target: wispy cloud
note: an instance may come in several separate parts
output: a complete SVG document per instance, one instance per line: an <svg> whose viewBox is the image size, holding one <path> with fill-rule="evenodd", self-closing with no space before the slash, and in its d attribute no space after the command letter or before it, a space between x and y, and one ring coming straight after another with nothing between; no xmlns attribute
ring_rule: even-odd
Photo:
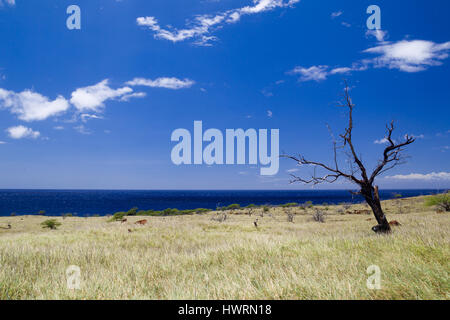
<svg viewBox="0 0 450 320"><path fill-rule="evenodd" d="M8 109L14 114L18 115L19 119L27 122L43 120L53 116L59 115L69 109L69 103L64 97L59 96L53 101L46 97L30 90L26 90L18 93L0 88L0 107Z"/></svg>
<svg viewBox="0 0 450 320"><path fill-rule="evenodd" d="M108 78L95 85L81 88L74 91L71 98L70 102L80 111L101 112L104 106L104 102L111 99L115 99L120 98L124 96L133 92L133 89L129 87L124 87L116 89L112 89L109 85Z"/></svg>
<svg viewBox="0 0 450 320"><path fill-rule="evenodd" d="M328 66L322 65L318 65L320 66L312 66L308 68L299 66L296 67L288 73L296 75L300 75L300 81L312 81L310 80L319 81L324 80L327 78L328 74Z"/></svg>
<svg viewBox="0 0 450 320"><path fill-rule="evenodd" d="M35 139L39 137L40 136L40 132L32 130L33 129L20 125L19 126L11 127L6 130L10 138L15 139L19 139L28 138Z"/></svg>
<svg viewBox="0 0 450 320"><path fill-rule="evenodd" d="M382 138L382 139L375 140L374 143L377 144L383 144L388 143L388 140L386 138Z"/></svg>
<svg viewBox="0 0 450 320"><path fill-rule="evenodd" d="M120 101L128 102L130 99L135 98L143 98L147 96L148 95L144 92L134 92L134 93L123 95L120 99Z"/></svg>
<svg viewBox="0 0 450 320"><path fill-rule="evenodd" d="M92 134L92 133L93 132L88 129L82 124L78 126L75 126L74 129L81 134L85 135L89 135Z"/></svg>
<svg viewBox="0 0 450 320"><path fill-rule="evenodd" d="M373 59L372 62L376 68L385 67L391 69L397 69L406 72L416 72L426 70L428 67L433 66L441 65L444 59L448 58L448 52L450 49L450 42L447 42L439 44L431 41L417 40L408 41L407 39L393 43L380 45L366 50L363 52L374 54L378 54L379 56Z"/></svg>
<svg viewBox="0 0 450 320"><path fill-rule="evenodd" d="M450 180L450 172L443 172L435 173L437 172L434 172L426 174L414 173L413 173L405 175L400 175L388 176L384 178L386 179L401 180L421 180L430 181L439 180L443 180L447 181Z"/></svg>
<svg viewBox="0 0 450 320"><path fill-rule="evenodd" d="M4 6L6 4L10 6L14 6L15 4L15 0L0 0L0 7Z"/></svg>
<svg viewBox="0 0 450 320"><path fill-rule="evenodd" d="M161 77L154 80L142 78L136 78L131 81L127 81L126 85L133 86L143 86L157 88L163 88L175 90L181 89L188 88L192 87L195 83L195 81L188 79L183 79L183 80L173 77Z"/></svg>
<svg viewBox="0 0 450 320"><path fill-rule="evenodd" d="M378 42L384 42L385 38L387 37L388 33L387 31L384 31L380 29L375 29L377 30L367 30L366 35L366 37L368 37L372 36L376 38Z"/></svg>
<svg viewBox="0 0 450 320"><path fill-rule="evenodd" d="M381 41L379 45L365 50L362 52L372 54L376 54L379 56L372 58L359 60L348 67L337 67L331 68L327 65L320 65L307 67L299 66L288 72L288 74L300 75L299 81L314 81L318 82L326 79L331 75L347 73L359 71L364 71L370 68L381 68L396 69L403 72L417 72L427 70L429 67L442 65L442 61L448 58L448 53L450 50L450 42L438 44L431 41L417 40L404 40L393 43L383 41L385 34L378 34L377 38Z"/></svg>
<svg viewBox="0 0 450 320"><path fill-rule="evenodd" d="M82 122L86 123L88 120L95 119L104 119L102 118L104 117L93 114L81 114L80 119L81 117Z"/></svg>
<svg viewBox="0 0 450 320"><path fill-rule="evenodd" d="M301 1L299 0L253 0L253 4L239 8L226 11L211 15L199 15L187 23L187 27L182 29L177 29L170 26L163 28L159 25L158 21L154 16L138 17L136 21L139 26L147 27L155 33L154 37L157 39L163 39L175 42L184 41L188 39L194 39L196 45L211 45L211 41L218 40L215 36L210 35L212 31L226 24L230 24L238 22L242 16L255 14L280 8L290 7Z"/></svg>
<svg viewBox="0 0 450 320"><path fill-rule="evenodd" d="M340 11L332 12L331 14L331 18L333 19L342 15L343 13L343 12L339 10Z"/></svg>

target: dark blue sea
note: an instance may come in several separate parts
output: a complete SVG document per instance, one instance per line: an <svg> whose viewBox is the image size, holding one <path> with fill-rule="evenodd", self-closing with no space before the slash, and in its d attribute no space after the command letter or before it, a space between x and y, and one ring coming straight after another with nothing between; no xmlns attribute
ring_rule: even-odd
<svg viewBox="0 0 450 320"><path fill-rule="evenodd" d="M0 216L21 215L37 215L41 210L45 211L45 215L54 216L70 213L78 216L101 215L112 214L119 211L126 211L136 206L141 210L163 210L167 208L188 209L203 208L214 209L218 206L224 206L235 203L245 206L251 204L262 205L266 204L275 205L291 202L303 203L311 200L315 205L324 203L335 204L343 202L363 202L362 198L358 196L353 196L347 191L342 190L286 191L281 190L273 191L128 191L84 190L0 190ZM406 197L433 194L439 190L382 190L379 195L383 199L392 199L396 193Z"/></svg>

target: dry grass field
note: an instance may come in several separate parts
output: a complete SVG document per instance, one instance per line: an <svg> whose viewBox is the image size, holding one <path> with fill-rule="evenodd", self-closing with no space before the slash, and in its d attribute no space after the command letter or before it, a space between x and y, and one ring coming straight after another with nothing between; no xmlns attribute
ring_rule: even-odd
<svg viewBox="0 0 450 320"><path fill-rule="evenodd" d="M247 210L228 212L226 221L218 222L216 212L200 215L165 217L129 217L126 223L108 221L108 217L88 218L55 218L63 224L56 230L43 229L40 223L49 218L38 216L0 217L0 299L449 299L450 218L448 213L437 213L435 209L424 207L422 197L383 202L388 218L398 220L402 225L394 228L391 235L377 235L370 230L375 223L373 216L364 213L348 214L364 208L360 204L345 209L341 205L303 209L289 209L295 219L290 223L283 208L271 208L269 213L257 208L250 217ZM381 268L381 290L367 289L367 267L375 264ZM72 264L81 269L81 283L79 291L67 288L66 270ZM316 222L312 217L316 208L326 211L325 223ZM134 222L141 219L148 219L148 225L138 226ZM253 225L258 218L258 229Z"/></svg>

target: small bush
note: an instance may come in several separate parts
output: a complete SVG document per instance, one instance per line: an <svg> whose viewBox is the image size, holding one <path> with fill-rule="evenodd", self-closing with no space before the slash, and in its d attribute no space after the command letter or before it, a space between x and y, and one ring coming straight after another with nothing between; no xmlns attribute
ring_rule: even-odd
<svg viewBox="0 0 450 320"><path fill-rule="evenodd" d="M446 212L450 212L450 192L449 192L445 194L441 194L433 196L428 197L425 202L425 205L429 207L432 206L436 206L437 208Z"/></svg>
<svg viewBox="0 0 450 320"><path fill-rule="evenodd" d="M264 206L263 208L263 212L269 212L270 208L268 206Z"/></svg>
<svg viewBox="0 0 450 320"><path fill-rule="evenodd" d="M226 210L235 210L240 209L240 205L238 204L233 204L229 205L227 208L226 206Z"/></svg>
<svg viewBox="0 0 450 320"><path fill-rule="evenodd" d="M110 220L111 222L114 221L119 221L123 219L124 217L125 215L126 217L126 212L118 212L114 214L113 215Z"/></svg>
<svg viewBox="0 0 450 320"><path fill-rule="evenodd" d="M45 210L41 210L37 213L40 215L45 215L46 213L46 211Z"/></svg>
<svg viewBox="0 0 450 320"><path fill-rule="evenodd" d="M43 222L41 224L43 228L47 228L52 230L56 230L58 226L59 227L62 224L55 219L51 219Z"/></svg>
<svg viewBox="0 0 450 320"><path fill-rule="evenodd" d="M284 208L297 207L298 205L298 203L294 202L290 203L283 204L280 206Z"/></svg>
<svg viewBox="0 0 450 320"><path fill-rule="evenodd" d="M136 216L138 211L138 209L139 208L135 207L131 209L125 214L128 216Z"/></svg>
<svg viewBox="0 0 450 320"><path fill-rule="evenodd" d="M316 210L316 211L313 215L313 217L314 221L322 223L326 222L325 221L325 214L324 212L320 210Z"/></svg>
<svg viewBox="0 0 450 320"><path fill-rule="evenodd" d="M210 209L202 208L198 208L194 210L196 214L203 214L207 213L211 211Z"/></svg>

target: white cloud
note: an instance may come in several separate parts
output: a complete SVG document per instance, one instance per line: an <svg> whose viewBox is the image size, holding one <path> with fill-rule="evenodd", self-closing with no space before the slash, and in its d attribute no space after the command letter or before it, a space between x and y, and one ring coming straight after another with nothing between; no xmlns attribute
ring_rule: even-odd
<svg viewBox="0 0 450 320"><path fill-rule="evenodd" d="M103 119L103 117L93 114L81 114L81 116L80 117L82 122L86 123L88 120L93 119Z"/></svg>
<svg viewBox="0 0 450 320"><path fill-rule="evenodd" d="M144 86L158 88L163 88L176 90L186 88L192 87L195 83L193 80L187 79L182 80L177 78L171 77L162 77L154 80L142 78L136 78L131 81L128 81L126 84L130 86Z"/></svg>
<svg viewBox="0 0 450 320"><path fill-rule="evenodd" d="M375 67L386 67L392 69L398 69L405 72L416 72L426 70L428 67L433 66L442 65L441 59L442 61L448 57L448 52L450 49L450 42L446 42L441 44L435 43L431 41L417 40L404 40L393 43L383 44L363 51L367 53L379 54L380 56L372 60Z"/></svg>
<svg viewBox="0 0 450 320"><path fill-rule="evenodd" d="M134 93L128 94L121 97L120 100L121 101L127 102L132 98L143 98L147 96L148 95L144 92L136 92Z"/></svg>
<svg viewBox="0 0 450 320"><path fill-rule="evenodd" d="M333 19L342 15L343 13L342 11L339 11L331 13L331 18L333 18Z"/></svg>
<svg viewBox="0 0 450 320"><path fill-rule="evenodd" d="M450 180L450 172L441 172L437 173L435 172L431 172L433 173L425 174L413 173L406 175L397 175L384 177L387 179L402 180L424 180L428 181L439 180Z"/></svg>
<svg viewBox="0 0 450 320"><path fill-rule="evenodd" d="M375 29L377 30L367 30L366 35L366 37L372 36L376 38L378 42L383 42L388 33L387 31L384 31L380 29Z"/></svg>
<svg viewBox="0 0 450 320"><path fill-rule="evenodd" d="M30 128L24 127L26 126L18 125L20 126L11 127L6 130L6 131L11 138L15 139L30 138L35 139L39 137L40 136L40 132L36 131L34 131Z"/></svg>
<svg viewBox="0 0 450 320"><path fill-rule="evenodd" d="M60 130L58 131L63 130L64 130L64 127L62 126L56 126L52 128L55 130Z"/></svg>
<svg viewBox="0 0 450 320"><path fill-rule="evenodd" d="M353 63L351 67L337 67L330 70L329 66L325 65L312 66L308 68L297 66L287 74L296 74L301 75L298 81L318 81L325 80L329 75L349 73L355 71L365 71L371 67L378 68L382 68L397 69L404 72L416 72L425 70L431 66L441 65L443 60L447 58L450 50L450 42L439 44L430 41L416 40L408 41L404 40L393 43L383 41L385 34L379 36L380 45L363 51L366 53L379 54L379 56L371 59L362 59Z"/></svg>
<svg viewBox="0 0 450 320"><path fill-rule="evenodd" d="M294 168L292 169L286 170L287 173L292 173L297 172L300 170L298 168Z"/></svg>
<svg viewBox="0 0 450 320"><path fill-rule="evenodd" d="M352 71L353 71L353 69L348 67L337 67L339 68L335 68L330 71L329 74L343 74L348 73Z"/></svg>
<svg viewBox="0 0 450 320"><path fill-rule="evenodd" d="M328 66L321 65L317 66L313 66L308 68L298 66L288 73L297 74L301 75L300 79L298 80L303 81L312 81L310 80L319 81L324 80L327 78L328 72L327 73Z"/></svg>
<svg viewBox="0 0 450 320"><path fill-rule="evenodd" d="M46 97L30 90L26 90L19 93L2 89L0 87L0 107L9 109L13 114L17 114L19 119L27 122L43 120L53 116L59 115L69 109L69 103L64 97L58 96L55 100L51 101Z"/></svg>
<svg viewBox="0 0 450 320"><path fill-rule="evenodd" d="M134 91L130 87L126 87L115 89L110 88L108 79L106 79L95 85L77 89L77 90L72 93L72 97L70 101L78 110L83 112L87 111L96 112L100 112L104 106L104 102L111 99L121 98L125 95L132 93Z"/></svg>
<svg viewBox="0 0 450 320"><path fill-rule="evenodd" d="M388 140L385 138L381 138L383 139L375 140L374 143L377 144L383 144L388 143Z"/></svg>
<svg viewBox="0 0 450 320"><path fill-rule="evenodd" d="M273 116L273 112L271 110L267 110L267 116L270 118L274 117Z"/></svg>
<svg viewBox="0 0 450 320"><path fill-rule="evenodd" d="M6 144L6 142L2 141L0 141L0 145Z"/></svg>
<svg viewBox="0 0 450 320"><path fill-rule="evenodd" d="M157 19L151 16L143 17L138 17L136 21L138 25L147 27L155 33L154 37L158 39L165 39L173 42L177 42L195 38L197 40L194 44L201 45L210 45L210 42L218 39L214 36L209 36L209 35L214 27L218 28L224 24L228 24L235 23L240 20L242 16L247 15L255 14L280 8L290 7L301 1L299 0L253 0L253 5L250 5L218 13L214 15L199 15L195 17L193 21L188 21L188 27L183 29L177 29L169 26L165 29L160 26Z"/></svg>

